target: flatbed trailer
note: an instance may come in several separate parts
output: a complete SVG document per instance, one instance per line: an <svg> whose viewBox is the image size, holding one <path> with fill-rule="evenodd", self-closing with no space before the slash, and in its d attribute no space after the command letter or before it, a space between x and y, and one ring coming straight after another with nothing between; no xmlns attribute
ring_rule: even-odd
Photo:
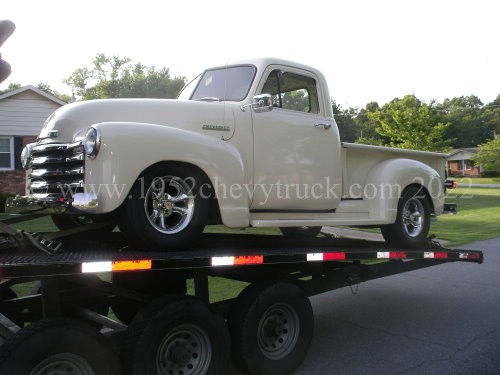
<svg viewBox="0 0 500 375"><path fill-rule="evenodd" d="M83 234L66 237L62 246L46 252L37 247L10 248L4 244L0 258L0 374L107 374L162 374L175 375L202 374L226 374L230 357L242 371L253 374L289 374L302 363L312 340L314 319L308 297L321 293L383 277L450 262L465 262L482 263L484 257L480 251L446 249L431 241L428 247L420 249L394 249L381 242L334 238L327 236L300 240L271 235L225 234L205 234L192 249L177 252L137 251L128 248L117 232L99 238ZM209 292L213 276L249 283L237 297L218 301L211 301ZM32 290L21 296L16 296L15 289L27 283ZM193 278L193 295L187 295L186 282Z"/></svg>

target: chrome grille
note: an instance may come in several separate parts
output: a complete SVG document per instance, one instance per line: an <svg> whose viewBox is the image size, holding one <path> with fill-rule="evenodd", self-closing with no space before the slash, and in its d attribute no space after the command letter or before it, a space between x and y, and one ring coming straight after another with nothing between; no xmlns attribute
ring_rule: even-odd
<svg viewBox="0 0 500 375"><path fill-rule="evenodd" d="M33 146L31 153L30 164L30 171L28 175L28 190L30 195L42 195L48 198L69 198L76 193L83 192L84 180L84 151L81 142L68 144L43 144Z"/></svg>

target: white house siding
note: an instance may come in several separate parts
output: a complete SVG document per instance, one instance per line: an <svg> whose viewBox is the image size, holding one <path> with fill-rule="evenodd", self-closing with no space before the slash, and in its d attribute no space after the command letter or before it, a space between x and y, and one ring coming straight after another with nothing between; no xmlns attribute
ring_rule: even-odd
<svg viewBox="0 0 500 375"><path fill-rule="evenodd" d="M5 136L34 136L38 135L43 124L53 111L60 107L60 105L43 97L32 91L25 91L11 97L0 100L0 135Z"/></svg>

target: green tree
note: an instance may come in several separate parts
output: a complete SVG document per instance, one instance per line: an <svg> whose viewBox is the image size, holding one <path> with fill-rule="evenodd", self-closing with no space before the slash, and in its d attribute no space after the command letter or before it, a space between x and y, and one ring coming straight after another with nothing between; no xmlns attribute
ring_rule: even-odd
<svg viewBox="0 0 500 375"><path fill-rule="evenodd" d="M12 91L16 90L22 87L22 85L18 83L10 83L6 90L0 90L0 94L3 94Z"/></svg>
<svg viewBox="0 0 500 375"><path fill-rule="evenodd" d="M361 109L357 115L354 119L356 123L356 128L360 131L357 135L356 143L376 145L383 145L389 143L389 139L381 136L376 130L380 125L379 122L371 118L370 118L369 114L381 110L377 102L370 102L364 107L366 108Z"/></svg>
<svg viewBox="0 0 500 375"><path fill-rule="evenodd" d="M500 174L500 138L498 138L480 145L479 145L477 153L474 158L475 161L483 164L485 171L494 171Z"/></svg>
<svg viewBox="0 0 500 375"><path fill-rule="evenodd" d="M66 94L62 94L57 91L53 90L48 84L43 83L39 83L36 87L41 90L67 103L68 103L72 100L71 96L70 96Z"/></svg>
<svg viewBox="0 0 500 375"><path fill-rule="evenodd" d="M408 95L401 99L397 98L386 104L379 110L367 113L369 118L376 121L381 125L374 130L381 136L389 139L389 145L393 147L432 151L444 151L449 150L450 141L445 140L444 133L448 125L438 121L433 107L434 103L428 105L422 102L413 95Z"/></svg>
<svg viewBox="0 0 500 375"><path fill-rule="evenodd" d="M353 108L344 109L334 101L332 101L332 108L335 120L337 124L339 131L341 141L346 142L354 142L356 139L359 132L357 128L357 125L354 119L357 114L357 110Z"/></svg>
<svg viewBox="0 0 500 375"><path fill-rule="evenodd" d="M98 54L93 60L93 67L90 69L85 67L76 69L65 81L72 89L74 94L85 100L103 98L122 98L126 97L135 98L175 98L178 94L186 82L185 77L176 77L172 78L168 68L162 68L158 69L153 66L145 66L140 63L132 63L130 58L117 56L109 57L103 54Z"/></svg>
<svg viewBox="0 0 500 375"><path fill-rule="evenodd" d="M437 107L441 114L441 121L446 122L450 124L444 134L445 138L455 140L451 143L454 148L475 147L479 144L483 143L493 138L494 125L485 115L485 109L480 99L474 95L464 96L449 99L445 99L442 104Z"/></svg>

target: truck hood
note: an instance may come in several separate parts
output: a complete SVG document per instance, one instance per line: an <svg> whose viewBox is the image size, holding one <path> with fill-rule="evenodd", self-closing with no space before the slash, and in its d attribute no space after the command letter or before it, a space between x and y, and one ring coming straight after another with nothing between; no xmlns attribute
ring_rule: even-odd
<svg viewBox="0 0 500 375"><path fill-rule="evenodd" d="M107 99L105 100L96 100L73 103L62 107L53 113L45 122L40 138L41 142L72 142L85 135L86 130L93 124L105 122L129 122L145 123L168 126L204 134L226 140L230 139L233 135L235 130L234 109L230 109L228 104L223 102L205 102L162 99ZM55 134L54 130L58 131L56 137Z"/></svg>

